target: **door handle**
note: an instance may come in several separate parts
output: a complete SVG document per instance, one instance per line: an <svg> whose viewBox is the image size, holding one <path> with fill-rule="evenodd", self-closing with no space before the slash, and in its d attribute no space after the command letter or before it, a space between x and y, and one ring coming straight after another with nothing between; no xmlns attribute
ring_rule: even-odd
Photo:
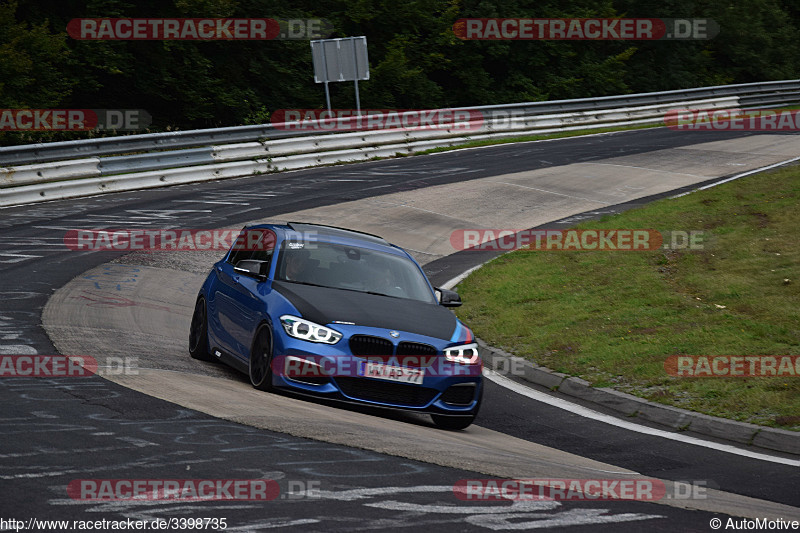
<svg viewBox="0 0 800 533"><path fill-rule="evenodd" d="M234 283L237 284L239 283L239 276L233 276L233 278L232 278Z"/></svg>

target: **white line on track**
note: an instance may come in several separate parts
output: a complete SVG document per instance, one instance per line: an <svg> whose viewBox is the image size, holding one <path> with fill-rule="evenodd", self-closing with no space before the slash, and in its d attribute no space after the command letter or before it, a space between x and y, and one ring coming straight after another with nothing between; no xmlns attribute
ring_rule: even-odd
<svg viewBox="0 0 800 533"><path fill-rule="evenodd" d="M660 437L688 444L696 445L742 456L792 466L800 466L800 460L795 460L767 455L738 448L734 446L708 441L682 434L651 428L616 418L590 409L530 388L498 374L486 368L484 376L501 386L527 397L587 418L613 425L620 428L648 435Z"/></svg>
<svg viewBox="0 0 800 533"><path fill-rule="evenodd" d="M172 200L173 203L190 203L194 205L201 204L208 204L231 205L251 205L247 203L232 202L228 201L201 200ZM263 195L266 196L275 196L273 195Z"/></svg>
<svg viewBox="0 0 800 533"><path fill-rule="evenodd" d="M578 162L573 164L580 165L598 165L611 166L625 168L630 168L647 171L647 172L664 173L676 175L688 176L694 178L703 179L707 179L707 177L694 174L670 171L644 167L633 165L628 165L609 163L597 162L591 161L593 162Z"/></svg>
<svg viewBox="0 0 800 533"><path fill-rule="evenodd" d="M744 172L722 180L703 186L691 191L686 192L670 197L670 199L682 197L696 191L703 190L717 186L743 177L782 166L789 164L796 161L800 160L800 157L795 157L774 164L759 168Z"/></svg>
<svg viewBox="0 0 800 533"><path fill-rule="evenodd" d="M547 190L542 189L519 184L512 183L499 181L497 183L524 188L537 191L542 192L549 194L555 195L587 201L606 205L610 205L610 203L606 201L592 199L570 195Z"/></svg>

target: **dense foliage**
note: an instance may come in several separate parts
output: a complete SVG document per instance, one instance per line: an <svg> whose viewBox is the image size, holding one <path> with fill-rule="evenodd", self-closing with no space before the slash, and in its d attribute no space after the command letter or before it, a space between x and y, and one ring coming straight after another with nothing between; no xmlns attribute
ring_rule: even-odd
<svg viewBox="0 0 800 533"><path fill-rule="evenodd" d="M144 108L154 117L153 130L201 128L266 122L272 110L287 108L319 108L324 106L324 89L313 82L309 41L80 41L67 36L66 25L74 17L224 17L325 18L333 24L335 37L361 35L367 36L372 78L360 84L362 108L434 108L595 96L674 89L720 84L796 78L800 65L799 23L800 8L795 0L423 0L0 0L0 108ZM720 25L720 34L711 41L463 41L454 36L453 21L466 17L616 17L711 18ZM342 108L354 106L353 83L331 83L332 106ZM5 133L2 143L58 138Z"/></svg>

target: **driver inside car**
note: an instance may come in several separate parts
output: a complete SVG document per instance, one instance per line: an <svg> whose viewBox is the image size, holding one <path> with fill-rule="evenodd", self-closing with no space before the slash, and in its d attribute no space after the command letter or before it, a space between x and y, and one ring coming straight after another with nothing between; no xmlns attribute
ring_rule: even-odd
<svg viewBox="0 0 800 533"><path fill-rule="evenodd" d="M292 250L286 252L284 275L284 279L288 281L310 281L307 279L311 269L310 258L310 253L306 250Z"/></svg>

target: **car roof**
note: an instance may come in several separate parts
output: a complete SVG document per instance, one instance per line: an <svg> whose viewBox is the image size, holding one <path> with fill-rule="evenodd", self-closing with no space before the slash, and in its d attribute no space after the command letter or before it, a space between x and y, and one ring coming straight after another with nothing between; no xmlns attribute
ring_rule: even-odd
<svg viewBox="0 0 800 533"><path fill-rule="evenodd" d="M249 228L268 228L285 235L290 232L305 233L312 233L324 240L330 240L341 244L358 245L365 245L369 247L409 255L402 248L390 243L380 236L364 232L334 226L300 222L289 222L285 223L269 223L254 225Z"/></svg>
<svg viewBox="0 0 800 533"><path fill-rule="evenodd" d="M315 232L319 235L366 241L391 247L390 243L381 237L376 235L349 229L326 225L294 222L290 222L286 225L295 232Z"/></svg>

